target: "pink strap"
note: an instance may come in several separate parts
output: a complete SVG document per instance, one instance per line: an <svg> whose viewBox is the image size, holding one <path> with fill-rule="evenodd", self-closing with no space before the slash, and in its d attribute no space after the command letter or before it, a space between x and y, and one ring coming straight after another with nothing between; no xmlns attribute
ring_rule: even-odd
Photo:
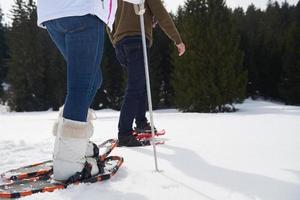
<svg viewBox="0 0 300 200"><path fill-rule="evenodd" d="M107 24L109 24L110 16L111 18L112 8L112 0L110 0L109 5L109 13L107 21Z"/></svg>

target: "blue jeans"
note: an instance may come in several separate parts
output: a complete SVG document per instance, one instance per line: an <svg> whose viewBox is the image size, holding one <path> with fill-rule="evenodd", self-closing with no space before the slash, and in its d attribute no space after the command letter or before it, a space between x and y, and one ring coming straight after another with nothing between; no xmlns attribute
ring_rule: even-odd
<svg viewBox="0 0 300 200"><path fill-rule="evenodd" d="M78 16L61 18L45 22L44 23L50 36L62 54L67 64L67 94L66 96L63 117L72 120L85 122L87 118L87 112L97 91L100 87L102 82L102 74L100 66L103 52L104 38L104 24L100 19L92 15L86 15L84 16Z"/></svg>
<svg viewBox="0 0 300 200"><path fill-rule="evenodd" d="M139 36L129 36L131 37L126 37L118 42L115 47L116 55L121 65L125 67L127 71L127 87L125 93L124 100L122 105L120 114L118 127L119 131L119 135L122 134L131 134L134 118L137 125L143 123L147 120L145 116L147 99L146 84L145 75L144 60L142 42L142 38Z"/></svg>

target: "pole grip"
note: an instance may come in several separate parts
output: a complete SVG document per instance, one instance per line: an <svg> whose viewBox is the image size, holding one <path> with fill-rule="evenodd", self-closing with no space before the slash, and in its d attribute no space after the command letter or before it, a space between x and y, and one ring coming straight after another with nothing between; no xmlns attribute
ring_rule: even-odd
<svg viewBox="0 0 300 200"><path fill-rule="evenodd" d="M138 15L142 15L146 12L145 11L144 3L140 4L133 4L134 10L137 16Z"/></svg>

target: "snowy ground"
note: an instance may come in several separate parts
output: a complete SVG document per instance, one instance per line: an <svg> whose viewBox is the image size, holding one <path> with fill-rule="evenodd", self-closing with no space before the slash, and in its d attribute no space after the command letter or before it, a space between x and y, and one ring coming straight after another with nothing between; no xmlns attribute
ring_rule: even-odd
<svg viewBox="0 0 300 200"><path fill-rule="evenodd" d="M293 107L262 101L254 101L248 100L243 104L237 107L241 109L238 113L215 114L180 113L175 110L156 111L154 116L156 127L167 129L166 144L158 147L160 173L154 172L154 161L151 147L135 148L118 148L111 153L125 157L125 162L119 172L111 181L93 184L84 184L59 191L34 195L23 199L55 200L59 199L68 200L80 199L123 200L161 200L165 199L182 200L300 200L300 107ZM0 115L0 172L23 165L50 159L53 146L53 138L51 134L51 128L58 112L9 113L2 111ZM93 139L98 142L115 137L118 117L118 112L107 110L97 112L98 118L95 122L95 132Z"/></svg>

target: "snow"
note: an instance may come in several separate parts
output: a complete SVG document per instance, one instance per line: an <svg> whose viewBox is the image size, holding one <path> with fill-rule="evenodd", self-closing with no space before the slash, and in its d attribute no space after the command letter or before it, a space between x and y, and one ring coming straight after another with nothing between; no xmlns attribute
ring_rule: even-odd
<svg viewBox="0 0 300 200"><path fill-rule="evenodd" d="M0 103L0 113L7 113L9 111L9 107L5 105L1 105Z"/></svg>
<svg viewBox="0 0 300 200"><path fill-rule="evenodd" d="M128 148L123 147L115 149L111 154L123 156L125 161L119 172L110 181L91 184L83 184L51 193L37 194L23 199L46 200L96 199L107 200L158 200L162 199L185 200L300 200L300 107L288 106L272 102L246 100L243 104L237 105L239 111L235 113L207 114L195 113L181 113L173 109L155 111L154 116L156 127L167 129L167 134L163 137L167 143L157 147L159 173L155 169L152 147ZM0 172L32 163L50 159L52 151L54 139L51 133L52 125L57 116L58 112L42 112L18 113L0 112ZM119 112L110 110L96 111L98 118L95 122L95 133L92 139L97 142L116 137Z"/></svg>

